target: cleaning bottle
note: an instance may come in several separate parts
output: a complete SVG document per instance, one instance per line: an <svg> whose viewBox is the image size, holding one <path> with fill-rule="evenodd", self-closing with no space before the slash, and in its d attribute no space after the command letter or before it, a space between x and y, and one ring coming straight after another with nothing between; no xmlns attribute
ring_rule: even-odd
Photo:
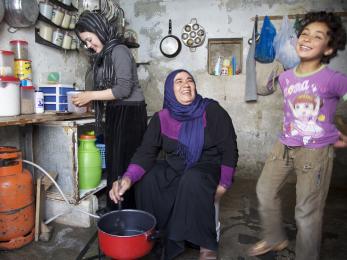
<svg viewBox="0 0 347 260"><path fill-rule="evenodd" d="M221 73L221 56L218 56L217 62L216 62L214 70L214 75L215 75L219 76Z"/></svg>

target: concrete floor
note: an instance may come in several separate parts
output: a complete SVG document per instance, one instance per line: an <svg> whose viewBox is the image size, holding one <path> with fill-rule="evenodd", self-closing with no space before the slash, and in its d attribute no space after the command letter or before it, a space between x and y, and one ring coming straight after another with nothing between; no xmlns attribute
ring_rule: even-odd
<svg viewBox="0 0 347 260"><path fill-rule="evenodd" d="M281 252L277 253L269 253L259 257L248 257L246 251L249 246L260 238L260 229L255 190L256 180L237 178L232 188L223 198L221 205L221 237L219 251L219 260L246 260L250 259L273 260L289 260L294 259L294 253L296 229L294 219L295 191L295 187L293 183L286 184L281 194L284 199L283 208L284 223L290 242L289 247ZM347 178L345 165L337 165L332 181L327 203L325 214L321 252L321 260L342 260L347 259L347 226L345 222L347 219L347 208L346 204L347 192ZM77 228L56 224L54 226L55 230L52 239L48 242L34 242L20 249L12 251L0 251L0 260L39 260L44 259L65 260L76 259L80 252L85 246L95 232L95 226L88 228ZM187 249L185 253L176 259L183 260L197 259L199 254L198 250L192 249ZM84 259L91 259L90 257L97 254L97 244L95 241L85 255ZM143 259L150 260L150 256Z"/></svg>

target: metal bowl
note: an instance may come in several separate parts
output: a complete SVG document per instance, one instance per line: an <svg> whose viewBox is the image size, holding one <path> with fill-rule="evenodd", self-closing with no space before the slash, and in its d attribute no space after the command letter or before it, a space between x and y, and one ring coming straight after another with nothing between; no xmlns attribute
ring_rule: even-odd
<svg viewBox="0 0 347 260"><path fill-rule="evenodd" d="M39 13L39 9L38 4L36 0L5 0L5 11L6 9L5 18L6 22L12 27L18 28L27 27L34 25L38 17Z"/></svg>

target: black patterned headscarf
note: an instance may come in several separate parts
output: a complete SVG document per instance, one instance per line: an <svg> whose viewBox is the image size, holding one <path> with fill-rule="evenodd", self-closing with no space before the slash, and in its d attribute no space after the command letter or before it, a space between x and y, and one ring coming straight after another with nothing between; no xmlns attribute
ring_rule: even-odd
<svg viewBox="0 0 347 260"><path fill-rule="evenodd" d="M116 26L108 21L105 16L97 12L84 11L80 16L76 24L75 31L78 37L80 33L85 32L90 32L95 34L99 39L104 46L100 53L94 53L91 58L92 59L93 79L93 90L102 90L106 89L111 88L113 83L115 79L115 69L112 60L112 52L113 48L121 43L120 39L116 38L117 31ZM96 128L97 132L100 132L102 128L102 121L104 110L104 101L94 101L94 105L96 116ZM102 67L102 79L97 82L97 75L99 67Z"/></svg>

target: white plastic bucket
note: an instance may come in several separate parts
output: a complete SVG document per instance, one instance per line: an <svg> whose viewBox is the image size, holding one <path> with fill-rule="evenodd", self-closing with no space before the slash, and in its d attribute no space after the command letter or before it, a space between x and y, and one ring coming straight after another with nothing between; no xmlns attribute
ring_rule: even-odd
<svg viewBox="0 0 347 260"><path fill-rule="evenodd" d="M0 116L15 116L20 114L20 94L19 79L16 78L11 76L6 76L8 77L0 77Z"/></svg>
<svg viewBox="0 0 347 260"><path fill-rule="evenodd" d="M69 112L78 113L83 113L87 112L87 107L79 107L75 106L72 102L72 96L77 94L81 92L77 91L70 91L68 92L67 93L68 109Z"/></svg>

